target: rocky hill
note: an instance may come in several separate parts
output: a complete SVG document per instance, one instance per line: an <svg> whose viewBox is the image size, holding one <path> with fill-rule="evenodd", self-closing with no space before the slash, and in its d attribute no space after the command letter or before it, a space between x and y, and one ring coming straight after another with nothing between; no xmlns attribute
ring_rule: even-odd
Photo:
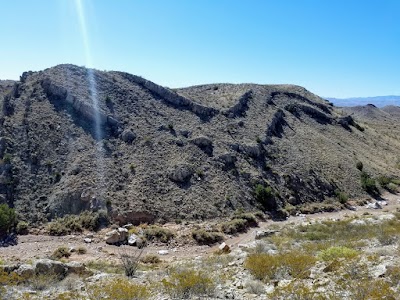
<svg viewBox="0 0 400 300"><path fill-rule="evenodd" d="M18 82L0 81L0 95L2 111L0 134L1 177L0 182L1 201L15 207L20 217L34 223L45 222L55 217L87 210L106 209L118 222L146 222L176 219L199 219L221 217L239 209L249 210L258 209L281 213L290 206L299 206L312 202L335 202L338 189L353 198L366 195L360 184L360 171L355 167L358 161L363 162L364 170L372 176L400 176L398 165L400 140L398 115L381 111L385 119L383 123L374 119L370 123L368 113L360 117L355 112L335 108L325 100L298 86L288 85L222 84L204 85L172 90L137 76L121 72L104 72L71 65L60 65L43 71L24 73Z"/></svg>

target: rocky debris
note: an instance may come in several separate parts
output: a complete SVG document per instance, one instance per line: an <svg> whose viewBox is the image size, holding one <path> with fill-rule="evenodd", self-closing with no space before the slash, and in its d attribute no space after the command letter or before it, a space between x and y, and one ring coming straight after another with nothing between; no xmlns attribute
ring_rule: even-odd
<svg viewBox="0 0 400 300"><path fill-rule="evenodd" d="M333 119L329 116L319 110L307 105L303 105L298 103L292 103L285 106L285 110L289 111L291 113L295 116L299 118L300 118L302 112L303 113L307 115L316 121L321 124L331 124L333 123Z"/></svg>
<svg viewBox="0 0 400 300"><path fill-rule="evenodd" d="M222 113L229 118L242 117L244 117L246 112L249 108L248 103L251 100L252 96L252 91L250 90L245 93L239 98L238 103L224 112Z"/></svg>
<svg viewBox="0 0 400 300"><path fill-rule="evenodd" d="M255 233L255 239L257 240L271 236L277 233L277 231L275 230L256 230Z"/></svg>
<svg viewBox="0 0 400 300"><path fill-rule="evenodd" d="M193 174L193 171L191 167L185 164L181 164L176 166L175 167L175 168L169 172L169 178L173 181L179 183L184 183L189 181Z"/></svg>
<svg viewBox="0 0 400 300"><path fill-rule="evenodd" d="M107 232L104 239L107 244L111 244L113 245L118 244L122 244L126 243L128 236L128 230L125 228L121 228L121 227L108 232Z"/></svg>
<svg viewBox="0 0 400 300"><path fill-rule="evenodd" d="M376 201L377 202L370 203L366 205L366 208L371 209L382 209L382 204L380 202Z"/></svg>
<svg viewBox="0 0 400 300"><path fill-rule="evenodd" d="M174 92L166 88L160 86L152 82L141 77L126 73L120 72L116 72L121 76L126 79L142 86L154 93L160 96L163 100L177 108L188 110L199 116L201 119L208 120L220 112L213 108L207 107L203 105L196 103L193 101L181 96Z"/></svg>
<svg viewBox="0 0 400 300"><path fill-rule="evenodd" d="M229 253L230 251L230 246L228 245L224 242L223 243L219 245L218 249L222 252L225 253Z"/></svg>
<svg viewBox="0 0 400 300"><path fill-rule="evenodd" d="M280 109L278 109L278 110L274 115L270 123L267 127L266 133L267 137L271 137L273 136L281 138L283 133L283 129L287 124L286 119L285 121L285 116L284 112Z"/></svg>
<svg viewBox="0 0 400 300"><path fill-rule="evenodd" d="M36 271L34 266L27 264L21 264L17 270L15 270L15 273L23 277L23 278L27 278L32 277L35 273Z"/></svg>
<svg viewBox="0 0 400 300"><path fill-rule="evenodd" d="M79 99L73 95L70 91L63 87L56 84L50 78L46 78L42 80L41 85L44 91L47 95L49 99L55 106L60 107L64 107L67 105L71 106L75 112L87 119L91 122L95 122L99 121L101 126L107 125L113 127L118 127L119 123L116 119L99 109L94 107L88 103L88 100L83 99Z"/></svg>
<svg viewBox="0 0 400 300"><path fill-rule="evenodd" d="M87 243L91 243L92 241L92 239L90 238L84 238L84 242Z"/></svg>
<svg viewBox="0 0 400 300"><path fill-rule="evenodd" d="M139 238L139 236L135 234L131 234L128 238L128 245L132 246L136 246L137 242Z"/></svg>
<svg viewBox="0 0 400 300"><path fill-rule="evenodd" d="M230 153L226 153L221 155L216 159L219 161L223 163L225 168L227 169L231 169L235 167L235 164L237 160L237 158L234 154Z"/></svg>
<svg viewBox="0 0 400 300"><path fill-rule="evenodd" d="M213 154L213 145L212 141L208 138L204 136L199 136L189 141L194 144L204 151L204 152L210 156L214 155Z"/></svg>
<svg viewBox="0 0 400 300"><path fill-rule="evenodd" d="M127 129L123 131L121 135L122 140L127 143L130 144L136 139L136 134L131 130L129 129Z"/></svg>
<svg viewBox="0 0 400 300"><path fill-rule="evenodd" d="M67 274L68 270L68 268L65 264L61 262L48 259L38 259L34 264L35 273L40 274L52 274L63 277Z"/></svg>

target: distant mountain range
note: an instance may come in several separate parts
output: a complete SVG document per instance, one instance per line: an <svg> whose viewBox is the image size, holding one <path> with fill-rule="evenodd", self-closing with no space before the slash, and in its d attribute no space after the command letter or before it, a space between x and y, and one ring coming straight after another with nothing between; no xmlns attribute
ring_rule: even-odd
<svg viewBox="0 0 400 300"><path fill-rule="evenodd" d="M385 96L365 97L343 98L325 98L328 100L332 102L335 106L346 107L357 106L362 105L373 104L378 107L383 107L389 105L393 105L400 106L400 96L397 96L391 95L389 96Z"/></svg>

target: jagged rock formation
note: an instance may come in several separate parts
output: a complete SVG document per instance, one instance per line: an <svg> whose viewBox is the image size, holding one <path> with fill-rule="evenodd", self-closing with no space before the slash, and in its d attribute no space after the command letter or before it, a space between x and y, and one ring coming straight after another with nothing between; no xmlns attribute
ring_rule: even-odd
<svg viewBox="0 0 400 300"><path fill-rule="evenodd" d="M0 121L0 202L6 202L15 207L21 216L34 223L45 222L57 216L88 210L107 209L112 217L119 222L150 222L158 220L210 218L226 215L237 209L267 209L280 210L286 206L334 199L336 189L342 190L353 197L365 195L360 185L360 175L355 163L361 160L369 174L400 175L397 167L399 140L398 115L382 111L377 115L384 116L385 126L380 126L379 119L369 122L368 115L377 108L368 107L361 117L354 111L340 110L303 88L291 85L222 84L204 85L172 90L137 76L121 72L103 72L70 65L60 65L40 72L25 72L18 82L0 81L0 96L2 112ZM266 208L256 201L254 191L257 184L272 187L273 195Z"/></svg>

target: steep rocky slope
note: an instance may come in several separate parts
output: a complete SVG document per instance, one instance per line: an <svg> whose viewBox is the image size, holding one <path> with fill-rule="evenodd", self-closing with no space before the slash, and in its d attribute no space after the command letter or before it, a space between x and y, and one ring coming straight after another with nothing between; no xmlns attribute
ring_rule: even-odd
<svg viewBox="0 0 400 300"><path fill-rule="evenodd" d="M383 126L376 126L365 118L351 117L349 112L335 108L322 99L303 88L291 85L221 84L205 85L173 90L162 87L140 77L120 72L103 72L70 65L60 65L43 71L24 73L18 83L1 82L0 87L2 113L0 139L1 174L0 183L1 202L6 202L15 207L21 216L32 222L44 222L54 217L89 209L107 209L116 220L133 222L175 219L199 219L223 216L235 210L260 208L271 211L279 211L288 204L297 205L308 202L318 202L335 198L335 190L341 190L354 197L363 195L356 161L362 161L367 172L373 175L385 174L399 176L400 172L396 165L399 155L400 138L397 117L384 112L387 123ZM257 184L272 187L273 195L260 204L255 198L254 191ZM95 109L93 98L97 100L99 109Z"/></svg>

